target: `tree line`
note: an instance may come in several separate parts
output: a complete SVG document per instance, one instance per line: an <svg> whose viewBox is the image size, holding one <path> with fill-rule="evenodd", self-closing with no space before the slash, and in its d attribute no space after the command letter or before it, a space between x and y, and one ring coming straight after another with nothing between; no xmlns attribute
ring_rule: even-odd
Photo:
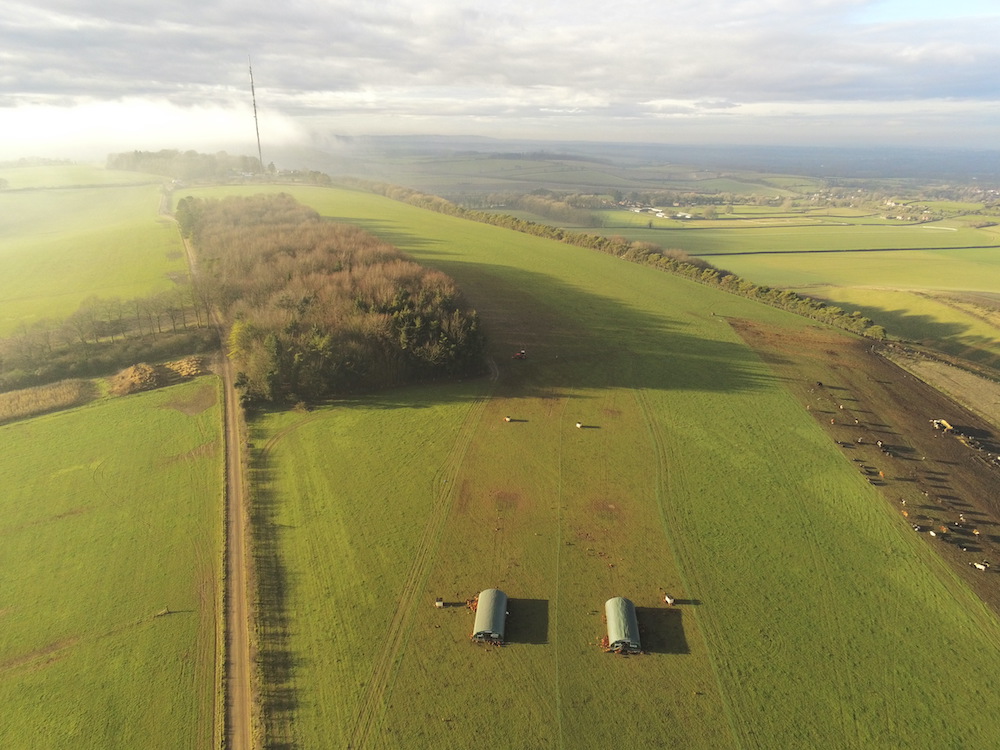
<svg viewBox="0 0 1000 750"><path fill-rule="evenodd" d="M455 283L445 274L418 266L394 247L353 226L326 221L287 194L219 199L182 198L175 213L182 232L195 249L201 285L229 324L227 346L238 373L238 385L248 399L292 402L399 385L413 380L480 374L484 369L484 342L476 311L468 309Z"/></svg>
<svg viewBox="0 0 1000 750"><path fill-rule="evenodd" d="M21 324L12 334L0 340L0 392L52 383L62 379L105 375L144 360L157 361L187 354L208 351L218 346L208 325L208 308L198 289L185 280L170 290L154 295L129 299L92 297L85 299L74 312L64 320L43 319L30 324Z"/></svg>
<svg viewBox="0 0 1000 750"><path fill-rule="evenodd" d="M105 166L109 169L142 172L186 180L204 179L213 180L224 179L234 173L258 173L261 168L256 157L231 155L223 151L213 154L206 154L191 150L185 151L166 149L155 152L138 150L108 155Z"/></svg>
<svg viewBox="0 0 1000 750"><path fill-rule="evenodd" d="M633 262L644 264L737 294L877 340L883 340L887 336L885 328L857 312L852 312L794 292L756 284L725 270L717 268L703 259L691 256L682 250L665 250L649 242L635 241L619 236L608 237L567 230L507 215L463 208L442 198L400 186L351 178L343 178L337 182L347 187L367 191L419 207L458 217L502 227L606 253Z"/></svg>
<svg viewBox="0 0 1000 750"><path fill-rule="evenodd" d="M501 208L526 211L566 225L595 227L603 225L603 218L593 210L607 208L610 204L609 199L594 195L586 196L578 194L559 196L547 190L539 190L528 194L510 193L490 193L474 197L466 197L465 204L468 209L473 201L478 208L494 210Z"/></svg>

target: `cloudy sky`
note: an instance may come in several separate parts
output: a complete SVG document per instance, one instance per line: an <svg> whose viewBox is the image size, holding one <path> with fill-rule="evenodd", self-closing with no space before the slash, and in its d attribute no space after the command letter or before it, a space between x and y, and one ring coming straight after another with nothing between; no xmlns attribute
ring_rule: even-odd
<svg viewBox="0 0 1000 750"><path fill-rule="evenodd" d="M268 144L325 138L331 134L458 134L552 139L750 144L891 144L1000 148L1000 4L994 0L447 0L174 0L156 3L117 0L4 0L0 12L0 156L77 156L87 149L100 153L138 148L255 149L247 63L252 56L262 139Z"/></svg>

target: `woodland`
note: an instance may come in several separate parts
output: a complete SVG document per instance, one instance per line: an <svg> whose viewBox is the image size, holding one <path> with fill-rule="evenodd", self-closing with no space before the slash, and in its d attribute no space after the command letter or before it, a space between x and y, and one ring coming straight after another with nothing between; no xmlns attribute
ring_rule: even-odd
<svg viewBox="0 0 1000 750"><path fill-rule="evenodd" d="M184 280L173 289L159 294L130 299L91 297L83 301L78 309L65 320L44 319L21 325L7 337L0 339L0 392L43 385L67 378L83 378L104 375L142 361L158 361L175 357L206 352L217 347L217 339L209 328L206 301L198 296L196 287Z"/></svg>
<svg viewBox="0 0 1000 750"><path fill-rule="evenodd" d="M175 213L183 234L194 246L202 293L218 307L228 326L227 349L238 373L237 383L247 400L297 402L346 393L385 388L412 381L480 374L484 369L484 342L477 313L469 309L454 282L445 274L419 266L390 245L356 227L325 220L287 194L217 199L185 198L179 202Z"/></svg>

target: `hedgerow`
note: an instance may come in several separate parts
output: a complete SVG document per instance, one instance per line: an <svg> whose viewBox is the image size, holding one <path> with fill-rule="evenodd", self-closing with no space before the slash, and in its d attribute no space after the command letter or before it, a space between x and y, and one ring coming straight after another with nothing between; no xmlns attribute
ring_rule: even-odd
<svg viewBox="0 0 1000 750"><path fill-rule="evenodd" d="M509 229L605 253L636 263L646 265L807 317L877 340L884 340L887 334L883 326L862 315L795 292L756 284L680 250L665 250L651 243L630 240L620 236L611 237L571 231L507 215L467 209L436 196L426 194L404 187L352 178L343 178L339 181L343 186L383 195L394 200L441 213Z"/></svg>

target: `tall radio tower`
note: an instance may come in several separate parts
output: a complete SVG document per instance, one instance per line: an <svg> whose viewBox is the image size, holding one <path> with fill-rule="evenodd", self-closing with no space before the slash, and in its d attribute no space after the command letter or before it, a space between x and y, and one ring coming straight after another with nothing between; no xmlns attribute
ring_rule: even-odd
<svg viewBox="0 0 1000 750"><path fill-rule="evenodd" d="M258 151L258 156L261 174L264 172L264 168L262 156L256 103L252 69L252 63L248 55L248 62L253 108Z"/></svg>

